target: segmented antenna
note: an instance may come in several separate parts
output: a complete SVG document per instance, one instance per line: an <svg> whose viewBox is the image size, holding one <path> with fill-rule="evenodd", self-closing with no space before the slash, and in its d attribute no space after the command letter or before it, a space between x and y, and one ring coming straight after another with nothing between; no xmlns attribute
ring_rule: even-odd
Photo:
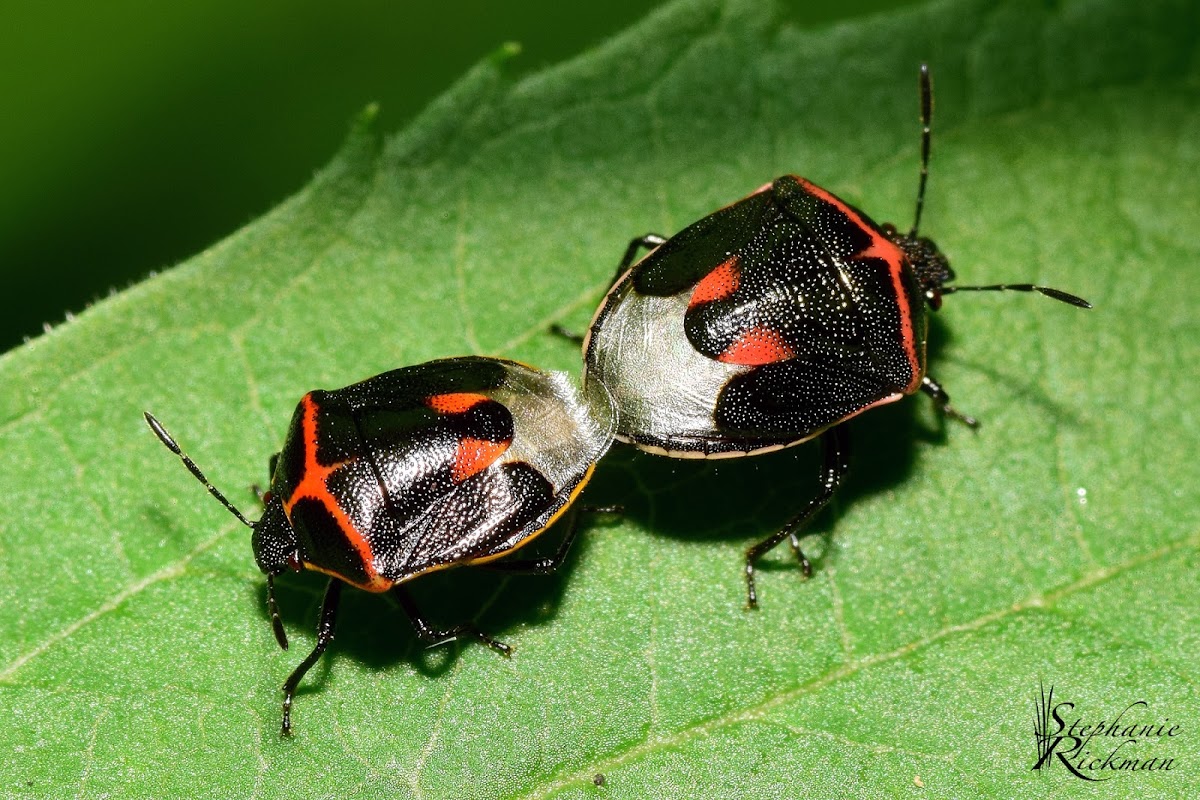
<svg viewBox="0 0 1200 800"><path fill-rule="evenodd" d="M145 420L158 439L170 450L179 457L194 477L202 483L213 497L217 499L224 507L246 526L253 529L254 525L213 486L195 463L181 449L175 440L156 418L148 412L144 412ZM289 646L275 596L273 576L267 575L267 605L271 618L274 635L282 649L287 650Z"/></svg>
<svg viewBox="0 0 1200 800"><path fill-rule="evenodd" d="M1081 308L1089 309L1093 306L1087 301L1075 295L1053 288L1029 284L996 284L983 286L961 286L949 285L941 288L942 295L962 291L1010 291L1037 292L1064 303Z"/></svg>
<svg viewBox="0 0 1200 800"><path fill-rule="evenodd" d="M194 477L198 479L217 500L240 521L246 526L253 529L253 524L235 507L229 502L221 492L212 485L198 467L181 449L173 438L153 415L148 412L143 412L146 422L161 442L170 450L179 457Z"/></svg>
<svg viewBox="0 0 1200 800"><path fill-rule="evenodd" d="M922 132L921 137L921 165L917 198L913 225L909 233L909 238L916 238L923 210L928 174L928 165L930 153L931 136L932 98L931 82L928 65L922 62L919 74L920 112Z"/></svg>
<svg viewBox="0 0 1200 800"><path fill-rule="evenodd" d="M908 235L908 239L916 239L923 211L928 175L928 166L931 144L932 96L931 79L928 65L922 62L919 73L919 81L921 132L921 157L919 183L913 225ZM984 286L942 286L939 292L943 295L961 291L1012 291L1037 292L1064 303L1089 310L1092 306L1089 302L1079 297L1057 289L1029 284L997 284Z"/></svg>

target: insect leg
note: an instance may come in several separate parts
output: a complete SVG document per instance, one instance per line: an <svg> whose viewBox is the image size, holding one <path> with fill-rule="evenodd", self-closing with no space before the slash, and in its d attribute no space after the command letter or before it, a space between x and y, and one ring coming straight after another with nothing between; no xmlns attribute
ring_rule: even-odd
<svg viewBox="0 0 1200 800"><path fill-rule="evenodd" d="M554 335L568 340L581 347L584 340L583 335L558 323L553 323L548 330Z"/></svg>
<svg viewBox="0 0 1200 800"><path fill-rule="evenodd" d="M790 546L801 567L803 573L806 578L811 577L813 571L811 564L803 552L800 545L800 536L796 533L790 533L789 538Z"/></svg>
<svg viewBox="0 0 1200 800"><path fill-rule="evenodd" d="M928 376L924 376L920 389L931 398L941 413L959 421L971 428L978 428L980 423L974 418L958 411L950 405L950 398L941 385Z"/></svg>
<svg viewBox="0 0 1200 800"><path fill-rule="evenodd" d="M569 551L579 532L579 520L581 513L620 513L624 509L613 506L602 507L590 506L580 506L572 511L567 532L555 553L551 556L531 559L499 561L486 563L480 566L493 570L517 574L534 574L547 575L556 571L565 561Z"/></svg>
<svg viewBox="0 0 1200 800"><path fill-rule="evenodd" d="M278 452L270 457L268 478L266 484L268 490L264 490L257 484L253 484L251 488L257 499L265 505L267 501L267 493L273 484L275 471L280 455Z"/></svg>
<svg viewBox="0 0 1200 800"><path fill-rule="evenodd" d="M754 576L754 563L786 538L792 537L818 513L830 500L848 472L849 462L849 447L848 436L844 425L837 425L823 433L820 438L823 446L823 464L820 475L820 489L818 495L809 501L806 507L794 517L778 532L747 550L745 567L748 595L748 608L753 609L757 607L757 599ZM806 558L800 553L802 566L808 563ZM798 541L793 544L799 553Z"/></svg>
<svg viewBox="0 0 1200 800"><path fill-rule="evenodd" d="M317 643L313 650L290 675L283 686L284 693L282 731L285 736L291 733L290 712L296 690L303 677L317 661L332 641L343 583L337 579L331 579L325 593L317 629Z"/></svg>
<svg viewBox="0 0 1200 800"><path fill-rule="evenodd" d="M465 623L446 629L438 629L426 620L417 608L410 594L402 585L398 585L389 590L409 618L418 636L432 646L465 637L474 638L505 657L511 655L512 647L481 632L473 624Z"/></svg>
<svg viewBox="0 0 1200 800"><path fill-rule="evenodd" d="M667 241L665 237L651 232L642 236L634 238L629 244L609 285L611 287L637 259L640 249L651 250L661 245ZM571 341L578 345L582 345L584 336L581 334L556 323L550 326L551 333Z"/></svg>
<svg viewBox="0 0 1200 800"><path fill-rule="evenodd" d="M648 233L630 241L613 278L609 285L613 285L637 259L641 249L651 250L663 244L667 241L666 237L653 233Z"/></svg>

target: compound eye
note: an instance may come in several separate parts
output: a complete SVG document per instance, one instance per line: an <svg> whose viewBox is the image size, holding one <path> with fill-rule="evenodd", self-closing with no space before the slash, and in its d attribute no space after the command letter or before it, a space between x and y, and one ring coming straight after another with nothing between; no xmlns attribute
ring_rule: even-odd
<svg viewBox="0 0 1200 800"><path fill-rule="evenodd" d="M931 309L935 311L939 310L942 304L942 297L941 292L936 289L930 289L925 292L927 301Z"/></svg>
<svg viewBox="0 0 1200 800"><path fill-rule="evenodd" d="M287 564L293 571L298 573L303 569L298 555L298 551L292 551L287 558Z"/></svg>
<svg viewBox="0 0 1200 800"><path fill-rule="evenodd" d="M263 505L269 504L274 498L274 494L269 490L265 491L261 498Z"/></svg>

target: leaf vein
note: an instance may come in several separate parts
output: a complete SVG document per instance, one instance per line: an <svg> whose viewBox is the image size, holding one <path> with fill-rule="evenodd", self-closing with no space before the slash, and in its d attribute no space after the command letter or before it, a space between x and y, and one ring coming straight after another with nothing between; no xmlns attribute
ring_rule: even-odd
<svg viewBox="0 0 1200 800"><path fill-rule="evenodd" d="M155 584L177 577L182 574L191 561L218 543L237 528L228 527L198 545L182 558L127 586L87 614L62 628L31 649L18 656L0 671L0 683L11 683L14 675L25 665L82 628L120 607L124 602Z"/></svg>
<svg viewBox="0 0 1200 800"><path fill-rule="evenodd" d="M679 746L735 724L751 721L771 721L765 716L771 710L853 676L866 669L903 658L955 635L974 632L997 622L1034 609L1040 610L1059 600L1109 580L1132 569L1160 560L1186 548L1200 546L1200 532L1196 532L1183 541L1169 544L1152 552L1131 558L1117 566L1099 569L1071 583L1044 594L1034 594L1024 600L979 616L966 622L947 626L938 631L884 653L873 654L854 661L841 664L825 673L795 686L755 705L739 709L689 725L669 734L650 737L621 753L570 774L552 778L549 782L525 795L526 800L547 797L566 787L586 781L596 772L608 772L646 755Z"/></svg>
<svg viewBox="0 0 1200 800"><path fill-rule="evenodd" d="M799 726L776 719L765 718L757 721L783 729L801 738L816 736L848 746L866 749L875 754L893 753L921 758L932 759L949 762L954 762L959 755L959 750L943 753L920 751L877 742L863 742L833 731Z"/></svg>

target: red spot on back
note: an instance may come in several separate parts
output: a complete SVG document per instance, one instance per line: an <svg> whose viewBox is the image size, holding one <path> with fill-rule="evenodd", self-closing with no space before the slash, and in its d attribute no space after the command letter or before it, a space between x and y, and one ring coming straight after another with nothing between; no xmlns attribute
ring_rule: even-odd
<svg viewBox="0 0 1200 800"><path fill-rule="evenodd" d="M717 359L721 362L749 366L755 366L787 360L794 356L794 351L781 334L767 327L759 326L746 331Z"/></svg>
<svg viewBox="0 0 1200 800"><path fill-rule="evenodd" d="M476 393L446 393L429 396L425 402L427 406L439 413L448 414L454 414L466 412L480 403L488 401L487 396Z"/></svg>
<svg viewBox="0 0 1200 800"><path fill-rule="evenodd" d="M713 269L697 283L689 303L689 309L698 305L728 298L737 290L740 280L740 270L738 266L738 257L734 255Z"/></svg>
<svg viewBox="0 0 1200 800"><path fill-rule="evenodd" d="M463 437L458 443L452 477L455 482L460 482L485 469L497 460L509 447L511 440L499 442Z"/></svg>

